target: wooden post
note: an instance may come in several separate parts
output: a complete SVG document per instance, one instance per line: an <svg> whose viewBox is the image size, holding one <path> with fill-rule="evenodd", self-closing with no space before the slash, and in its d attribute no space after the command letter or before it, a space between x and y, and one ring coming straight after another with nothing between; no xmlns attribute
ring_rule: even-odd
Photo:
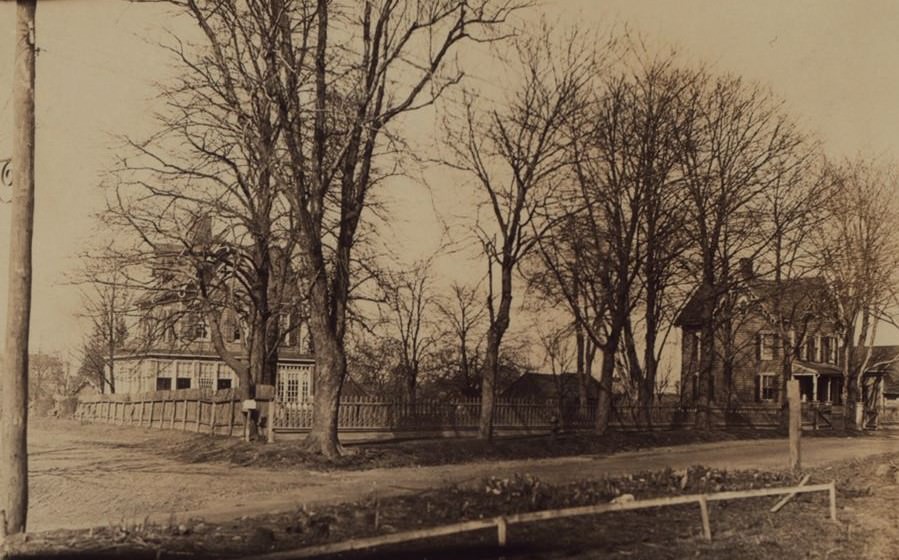
<svg viewBox="0 0 899 560"><path fill-rule="evenodd" d="M505 517L501 517L496 518L497 535L498 541L498 545L501 547L505 547L508 542L508 525Z"/></svg>
<svg viewBox="0 0 899 560"><path fill-rule="evenodd" d="M202 406L203 402L201 398L198 398L196 404L196 410L195 427L194 431L199 433L200 429Z"/></svg>
<svg viewBox="0 0 899 560"><path fill-rule="evenodd" d="M210 423L210 434L215 434L216 420L216 403L214 400L211 402Z"/></svg>
<svg viewBox="0 0 899 560"><path fill-rule="evenodd" d="M144 401L143 398L140 402L140 407L138 415L138 425L142 427L143 426L144 406Z"/></svg>
<svg viewBox="0 0 899 560"><path fill-rule="evenodd" d="M267 443L274 443L275 439L274 424L276 412L276 400L272 399L269 403L269 409L267 425Z"/></svg>
<svg viewBox="0 0 899 560"><path fill-rule="evenodd" d="M794 472L798 472L801 468L801 455L800 451L801 427L801 402L799 390L799 382L795 379L790 379L787 384L787 393L789 408L789 431L790 469Z"/></svg>
<svg viewBox="0 0 899 560"><path fill-rule="evenodd" d="M36 0L17 0L16 15L12 100L13 123L12 140L12 191L8 241L9 245L6 322L3 371L0 377L0 462L2 501L0 506L5 512L7 534L25 533L28 507L28 457L27 434L28 412L28 371L29 333L32 293L32 241L34 225L35 94L35 22Z"/></svg>
<svg viewBox="0 0 899 560"><path fill-rule="evenodd" d="M177 405L178 401L177 400L173 400L171 401L172 405L172 411L170 425L170 429L174 430L175 423L177 414Z"/></svg>
<svg viewBox="0 0 899 560"><path fill-rule="evenodd" d="M703 534L706 541L712 541L709 516L707 499L705 495L701 495L698 500L699 503L703 529Z"/></svg>
<svg viewBox="0 0 899 560"><path fill-rule="evenodd" d="M830 517L832 521L836 522L838 521L837 517L836 498L835 481L831 481L829 490L830 512Z"/></svg>
<svg viewBox="0 0 899 560"><path fill-rule="evenodd" d="M184 408L183 412L181 429L182 431L186 431L186 427L188 411L189 408L188 401L186 398L183 401Z"/></svg>
<svg viewBox="0 0 899 560"><path fill-rule="evenodd" d="M229 438L233 435L234 419L235 400L232 398L230 402L229 409L228 433Z"/></svg>
<svg viewBox="0 0 899 560"><path fill-rule="evenodd" d="M150 411L148 423L148 427L152 428L153 426L153 422L155 407L155 398L150 401Z"/></svg>

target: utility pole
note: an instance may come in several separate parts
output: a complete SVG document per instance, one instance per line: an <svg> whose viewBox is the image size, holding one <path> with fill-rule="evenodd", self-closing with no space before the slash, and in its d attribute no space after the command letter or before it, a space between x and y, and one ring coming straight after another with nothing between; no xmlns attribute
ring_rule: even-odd
<svg viewBox="0 0 899 560"><path fill-rule="evenodd" d="M31 301L33 220L34 200L35 109L34 102L35 76L35 22L36 0L16 0L17 18L15 37L15 55L12 99L13 103L12 193L10 230L9 275L6 334L5 339L5 364L0 385L0 471L3 477L3 520L5 526L0 528L6 534L25 533L28 503L27 418L28 383L28 343Z"/></svg>

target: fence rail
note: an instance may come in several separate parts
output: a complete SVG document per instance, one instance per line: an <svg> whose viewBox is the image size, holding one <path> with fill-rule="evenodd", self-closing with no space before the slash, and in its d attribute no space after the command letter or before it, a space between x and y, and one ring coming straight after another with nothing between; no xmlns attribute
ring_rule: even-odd
<svg viewBox="0 0 899 560"><path fill-rule="evenodd" d="M241 435L245 419L237 393L234 389L202 394L198 390L162 391L140 395L104 395L80 401L75 416L83 420L156 428L174 429L224 435ZM343 397L339 408L338 427L342 432L400 433L425 432L457 433L474 431L479 427L480 399L439 400L435 399L391 400L368 397ZM495 405L494 427L499 430L544 433L560 430L589 429L595 425L597 404L592 400L583 408L574 401L563 401L561 405L557 399L515 399L497 398ZM617 402L611 410L609 427L616 430L633 430L690 428L696 424L697 408L671 404L658 404L647 408ZM273 390L264 388L257 399L261 418L266 426L271 416L273 433L301 433L311 429L313 420L312 402L281 402L272 400ZM774 404L752 404L733 409L714 407L709 410L710 424L716 428L776 428L781 423L781 406ZM828 429L833 427L833 420L843 414L835 407L813 404L803 406L803 425L810 429Z"/></svg>

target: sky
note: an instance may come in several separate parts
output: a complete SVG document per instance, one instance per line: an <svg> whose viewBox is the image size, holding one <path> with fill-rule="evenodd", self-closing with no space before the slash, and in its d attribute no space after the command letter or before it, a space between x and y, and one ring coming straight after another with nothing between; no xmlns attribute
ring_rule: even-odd
<svg viewBox="0 0 899 560"><path fill-rule="evenodd" d="M31 346L34 351L55 351L74 357L83 335L83 322L77 318L81 296L66 278L77 265L78 255L102 234L93 215L103 208L103 195L98 185L113 162L121 135L140 136L153 130L154 84L173 74L164 51L157 46L171 22L159 5L113 0L40 0L37 13L37 78L36 209L34 247L34 293ZM529 24L541 15L565 25L577 22L591 29L633 29L654 49L676 48L686 62L705 62L717 71L737 74L766 85L785 100L786 107L804 129L819 136L827 153L836 157L864 154L896 160L899 150L899 3L891 1L848 2L832 0L800 1L622 0L545 0L518 24ZM414 257L432 253L441 242L438 223L442 213L466 206L452 185L442 184L438 175L427 188L408 180L390 193L397 216L391 233L397 252ZM12 115L10 99L15 5L0 1L0 160L9 156ZM0 325L5 325L8 259L9 206L0 204ZM439 271L447 276L481 275L476 265L444 263ZM489 62L470 69L472 79L489 82L492 76ZM417 134L438 135L438 120L424 119ZM884 330L880 342L897 343L899 337Z"/></svg>

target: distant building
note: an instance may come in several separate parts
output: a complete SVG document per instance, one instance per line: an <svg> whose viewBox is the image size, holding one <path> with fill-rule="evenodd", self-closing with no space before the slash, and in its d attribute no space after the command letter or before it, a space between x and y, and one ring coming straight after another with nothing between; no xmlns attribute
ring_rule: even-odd
<svg viewBox="0 0 899 560"><path fill-rule="evenodd" d="M578 373L561 373L557 374L549 373L527 372L514 381L500 395L507 398L540 400L560 397L564 400L577 400L580 394ZM589 400L598 399L600 384L596 379L587 375L587 395Z"/></svg>

